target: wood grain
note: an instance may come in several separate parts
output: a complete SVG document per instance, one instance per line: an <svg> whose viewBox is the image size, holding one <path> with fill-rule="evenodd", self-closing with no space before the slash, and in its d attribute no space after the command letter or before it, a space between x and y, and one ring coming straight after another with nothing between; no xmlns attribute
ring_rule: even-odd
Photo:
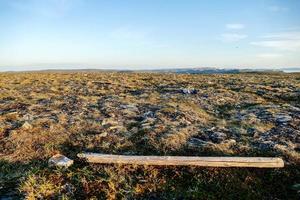
<svg viewBox="0 0 300 200"><path fill-rule="evenodd" d="M271 157L206 157L184 156L138 156L116 155L107 154L89 153L81 153L77 155L77 156L86 160L91 163L106 163L125 164L148 165L171 165L192 166L215 167L244 167L267 168L280 168L284 167L284 163L281 158Z"/></svg>

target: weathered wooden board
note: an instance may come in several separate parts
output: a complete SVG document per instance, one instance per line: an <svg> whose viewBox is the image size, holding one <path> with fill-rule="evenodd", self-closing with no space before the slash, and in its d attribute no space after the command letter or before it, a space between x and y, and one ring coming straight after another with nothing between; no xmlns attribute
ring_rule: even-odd
<svg viewBox="0 0 300 200"><path fill-rule="evenodd" d="M284 167L284 163L282 159L273 157L206 157L184 156L137 156L115 155L106 154L90 153L81 153L77 155L79 158L83 158L87 160L87 162L94 163L110 163L125 164L148 165L173 165L192 166L215 167L244 167L267 168L280 168Z"/></svg>

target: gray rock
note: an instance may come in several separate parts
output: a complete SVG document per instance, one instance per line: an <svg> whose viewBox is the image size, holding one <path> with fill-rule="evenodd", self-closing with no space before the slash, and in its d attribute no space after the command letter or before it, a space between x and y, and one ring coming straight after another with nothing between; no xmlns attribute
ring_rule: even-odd
<svg viewBox="0 0 300 200"><path fill-rule="evenodd" d="M127 155L135 155L137 153L133 151L127 151L122 154Z"/></svg>
<svg viewBox="0 0 300 200"><path fill-rule="evenodd" d="M296 112L300 112L300 108L294 106L290 106L289 109L292 111Z"/></svg>
<svg viewBox="0 0 300 200"><path fill-rule="evenodd" d="M225 133L221 132L211 132L213 133L209 134L209 138L214 142L219 142L223 141L226 137L227 135Z"/></svg>
<svg viewBox="0 0 300 200"><path fill-rule="evenodd" d="M138 107L137 109L136 105L130 104L126 105L120 105L120 108L123 109L132 110L130 111L138 112Z"/></svg>
<svg viewBox="0 0 300 200"><path fill-rule="evenodd" d="M288 115L284 114L279 114L275 116L275 118L276 122L280 124L285 123L292 121L292 117Z"/></svg>
<svg viewBox="0 0 300 200"><path fill-rule="evenodd" d="M155 118L147 118L145 119L140 123L145 124L150 124L155 122Z"/></svg>
<svg viewBox="0 0 300 200"><path fill-rule="evenodd" d="M193 88L185 88L181 90L183 94L197 94L197 90Z"/></svg>
<svg viewBox="0 0 300 200"><path fill-rule="evenodd" d="M68 168L69 167L73 164L73 160L70 159L65 156L60 154L57 154L55 155L49 159L48 163L50 167L56 166L59 167L64 167Z"/></svg>
<svg viewBox="0 0 300 200"><path fill-rule="evenodd" d="M275 144L274 142L270 141L264 141L259 143L258 143L257 147L261 150L265 151L270 150L272 150L274 148Z"/></svg>
<svg viewBox="0 0 300 200"><path fill-rule="evenodd" d="M254 128L252 127L247 129L247 134L248 132L249 136L253 136L252 137L256 134L254 133L257 133L257 130Z"/></svg>
<svg viewBox="0 0 300 200"><path fill-rule="evenodd" d="M75 191L75 187L71 184L69 183L67 183L61 186L62 191L69 195L73 195L74 191Z"/></svg>
<svg viewBox="0 0 300 200"><path fill-rule="evenodd" d="M148 118L154 118L155 117L155 113L151 111L147 111L149 112L145 112L143 115L143 119L144 117L145 119Z"/></svg>
<svg viewBox="0 0 300 200"><path fill-rule="evenodd" d="M196 148L208 145L210 143L203 140L196 138L191 138L187 143L188 147L191 148Z"/></svg>
<svg viewBox="0 0 300 200"><path fill-rule="evenodd" d="M259 89L256 91L257 96L258 95L262 95L266 94L266 91Z"/></svg>
<svg viewBox="0 0 300 200"><path fill-rule="evenodd" d="M300 188L300 184L298 183L299 184L295 184L291 187L293 190L297 190L299 194Z"/></svg>

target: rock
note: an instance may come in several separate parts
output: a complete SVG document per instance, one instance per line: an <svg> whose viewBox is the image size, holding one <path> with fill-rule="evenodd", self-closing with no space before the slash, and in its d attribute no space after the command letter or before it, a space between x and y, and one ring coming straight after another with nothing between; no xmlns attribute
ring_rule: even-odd
<svg viewBox="0 0 300 200"><path fill-rule="evenodd" d="M221 132L212 132L209 136L210 139L214 142L219 142L223 141L226 137L227 135L225 133Z"/></svg>
<svg viewBox="0 0 300 200"><path fill-rule="evenodd" d="M187 144L189 148L197 148L202 147L209 144L210 143L203 140L196 138L191 138L188 142Z"/></svg>
<svg viewBox="0 0 300 200"><path fill-rule="evenodd" d="M130 131L131 132L134 134L138 133L139 129L137 127L133 127Z"/></svg>
<svg viewBox="0 0 300 200"><path fill-rule="evenodd" d="M32 129L32 125L26 121L22 126L22 130L23 129L27 130Z"/></svg>
<svg viewBox="0 0 300 200"><path fill-rule="evenodd" d="M47 99L41 99L37 100L37 103L42 105L46 105L51 103L51 100Z"/></svg>
<svg viewBox="0 0 300 200"><path fill-rule="evenodd" d="M128 91L133 95L137 95L135 96L142 95L144 92L144 90L140 90L136 89L138 90L132 90Z"/></svg>
<svg viewBox="0 0 300 200"><path fill-rule="evenodd" d="M290 109L292 111L296 112L300 112L300 108L294 106L290 106L289 110Z"/></svg>
<svg viewBox="0 0 300 200"><path fill-rule="evenodd" d="M149 111L143 114L143 118L154 118L155 117L155 113L151 111Z"/></svg>
<svg viewBox="0 0 300 200"><path fill-rule="evenodd" d="M257 108L250 110L257 116L255 117L259 119L260 120L265 121L269 121L274 118L273 117L272 113L267 110L266 109L261 107L257 107Z"/></svg>
<svg viewBox="0 0 300 200"><path fill-rule="evenodd" d="M257 130L255 128L251 127L247 129L247 134L248 132L249 136L254 137L254 136L257 132Z"/></svg>
<svg viewBox="0 0 300 200"><path fill-rule="evenodd" d="M212 127L206 130L211 131L217 130L216 129L216 127Z"/></svg>
<svg viewBox="0 0 300 200"><path fill-rule="evenodd" d="M148 118L144 119L141 123L144 124L147 124L145 123L150 124L155 122L155 118Z"/></svg>
<svg viewBox="0 0 300 200"><path fill-rule="evenodd" d="M148 125L144 125L142 126L142 130L146 131L144 130L149 130L153 127L151 126L147 124Z"/></svg>
<svg viewBox="0 0 300 200"><path fill-rule="evenodd" d="M122 154L127 155L135 155L137 153L133 151L127 151Z"/></svg>
<svg viewBox="0 0 300 200"><path fill-rule="evenodd" d="M275 119L277 123L282 124L286 123L292 120L292 117L288 115L284 114L279 114L275 116Z"/></svg>
<svg viewBox="0 0 300 200"><path fill-rule="evenodd" d="M74 191L75 191L75 187L71 184L69 183L67 183L63 185L62 184L61 188L63 192L69 195L73 195Z"/></svg>
<svg viewBox="0 0 300 200"><path fill-rule="evenodd" d="M193 88L187 89L189 88L186 88L181 90L183 94L197 94L197 90Z"/></svg>
<svg viewBox="0 0 300 200"><path fill-rule="evenodd" d="M203 94L202 97L204 98L208 98L210 96L207 94Z"/></svg>
<svg viewBox="0 0 300 200"><path fill-rule="evenodd" d="M121 110L122 109L126 109L136 112L138 112L138 107L137 109L136 105L130 104L126 105L120 105Z"/></svg>
<svg viewBox="0 0 300 200"><path fill-rule="evenodd" d="M69 167L73 164L73 160L70 159L65 156L60 154L57 154L55 155L49 159L48 163L50 167L56 166L59 167L64 167L68 168Z"/></svg>
<svg viewBox="0 0 300 200"><path fill-rule="evenodd" d="M299 193L300 189L300 184L298 183L299 184L295 184L291 187L293 190L297 190Z"/></svg>
<svg viewBox="0 0 300 200"><path fill-rule="evenodd" d="M256 91L257 96L258 95L262 95L266 94L266 91L260 89Z"/></svg>
<svg viewBox="0 0 300 200"><path fill-rule="evenodd" d="M259 143L258 144L258 148L264 151L270 150L274 148L275 144L274 142L270 141L264 141Z"/></svg>

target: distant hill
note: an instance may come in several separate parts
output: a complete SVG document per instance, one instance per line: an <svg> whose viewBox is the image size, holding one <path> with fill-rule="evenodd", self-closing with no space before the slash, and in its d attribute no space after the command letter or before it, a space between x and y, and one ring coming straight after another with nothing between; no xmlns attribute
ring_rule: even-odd
<svg viewBox="0 0 300 200"><path fill-rule="evenodd" d="M281 73L284 71L280 70L261 69L236 69L208 68L173 68L175 69L170 69L152 70L146 70L149 72L169 73L186 74L229 74L248 73Z"/></svg>
<svg viewBox="0 0 300 200"><path fill-rule="evenodd" d="M227 69L209 68L181 68L177 69L176 68L172 69L168 69L154 70L149 70L147 71L158 72L170 73L187 74L221 74L228 73L233 74L240 73L240 70L238 69Z"/></svg>
<svg viewBox="0 0 300 200"><path fill-rule="evenodd" d="M300 67L296 68L298 67L294 67L292 68L286 68L282 69L283 72L290 73L300 72Z"/></svg>
<svg viewBox="0 0 300 200"><path fill-rule="evenodd" d="M161 73L167 73L188 74L228 74L249 73L289 73L300 72L300 68L295 67L293 68L268 69L260 68L262 69L241 69L233 68L229 69L221 68L211 68L207 67L199 68L176 68L160 69L138 70L122 69L121 67L118 69L103 69L99 68L99 69L88 68L84 69L85 68L79 69L49 69L21 71L24 72L61 72L61 73L68 72L121 72L128 73L132 72L132 73L136 72ZM13 71L6 71L9 72L15 72Z"/></svg>

